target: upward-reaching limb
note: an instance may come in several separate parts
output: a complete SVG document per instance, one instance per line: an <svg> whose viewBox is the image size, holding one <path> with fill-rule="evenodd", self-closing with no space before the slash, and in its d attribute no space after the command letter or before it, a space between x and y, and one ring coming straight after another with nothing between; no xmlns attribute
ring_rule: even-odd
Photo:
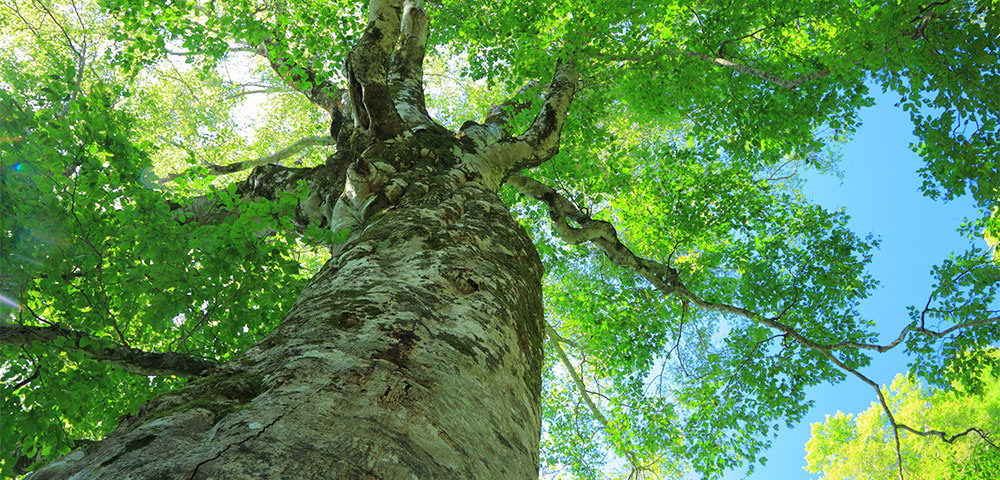
<svg viewBox="0 0 1000 480"><path fill-rule="evenodd" d="M520 135L510 138L498 135L499 139L481 148L481 154L492 162L500 179L506 178L514 172L540 165L558 152L560 134L578 84L578 76L572 62L559 60L556 64L553 79L538 114L530 127Z"/></svg>

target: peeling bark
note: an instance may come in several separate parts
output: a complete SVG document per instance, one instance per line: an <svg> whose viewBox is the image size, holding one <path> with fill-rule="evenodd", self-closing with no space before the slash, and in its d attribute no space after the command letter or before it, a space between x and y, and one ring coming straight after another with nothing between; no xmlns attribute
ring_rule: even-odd
<svg viewBox="0 0 1000 480"><path fill-rule="evenodd" d="M388 76L389 60L399 35L400 27L401 0L372 0L369 6L369 22L359 42L349 51L347 64L348 88L355 126L372 133L376 138L383 140L391 138L402 132L402 119L397 111L388 86Z"/></svg>
<svg viewBox="0 0 1000 480"><path fill-rule="evenodd" d="M429 115L426 109L423 87L423 63L429 30L429 18L423 9L423 0L405 0L403 4L403 13L401 21L400 42L392 58L388 84L395 100L395 107L407 128L421 128L443 133L448 132L445 128L436 123Z"/></svg>

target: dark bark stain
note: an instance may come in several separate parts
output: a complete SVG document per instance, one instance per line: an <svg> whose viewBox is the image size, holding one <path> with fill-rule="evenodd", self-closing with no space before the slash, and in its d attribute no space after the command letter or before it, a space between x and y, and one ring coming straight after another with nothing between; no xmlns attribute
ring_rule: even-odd
<svg viewBox="0 0 1000 480"><path fill-rule="evenodd" d="M506 438L499 432L495 430L494 429L494 434L498 441L508 448L509 449L514 449L514 448Z"/></svg>
<svg viewBox="0 0 1000 480"><path fill-rule="evenodd" d="M401 368L406 368L409 358L415 349L417 341L421 339L411 330L396 329L390 335L398 341L389 349L376 355L376 358L380 358L388 361Z"/></svg>
<svg viewBox="0 0 1000 480"><path fill-rule="evenodd" d="M107 460L101 463L98 468L103 468L116 462L119 458L128 453L147 446L155 440L155 435L147 435L127 442L123 450Z"/></svg>
<svg viewBox="0 0 1000 480"><path fill-rule="evenodd" d="M449 281L454 290L463 295L467 295L479 290L479 284L475 280L471 278L472 271L464 268L456 268L443 271L441 275Z"/></svg>
<svg viewBox="0 0 1000 480"><path fill-rule="evenodd" d="M363 109L363 89L362 85L357 79L352 68L348 67L348 78L349 92L354 111L354 117L359 120L360 126L364 129L370 128L370 120L367 114Z"/></svg>

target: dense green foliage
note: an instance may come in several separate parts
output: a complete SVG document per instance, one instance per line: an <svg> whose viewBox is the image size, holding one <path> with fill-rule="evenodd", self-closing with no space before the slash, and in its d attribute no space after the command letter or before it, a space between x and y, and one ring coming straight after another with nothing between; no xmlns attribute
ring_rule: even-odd
<svg viewBox="0 0 1000 480"><path fill-rule="evenodd" d="M814 206L798 191L800 170L836 171L836 149L858 126L857 110L871 103L870 88L894 92L914 122L927 195L946 199L970 193L983 214L963 227L970 238L1000 238L995 209L1000 195L1000 90L1000 13L991 1L681 1L429 1L428 107L444 126L476 120L523 88L530 99L540 95L557 59L574 62L582 80L564 130L559 155L530 173L599 219L610 221L634 253L673 266L689 290L708 302L731 305L780 321L816 343L883 343L899 332L882 332L856 309L877 283L864 269L879 242L846 229L847 215ZM14 54L0 56L0 130L3 322L31 325L59 324L111 342L148 350L188 353L224 362L261 338L293 301L305 275L320 261L287 228L294 196L275 202L242 203L231 186L247 172L212 178L188 167L258 159L305 137L325 134L328 118L296 93L328 81L338 85L346 52L365 24L364 3L341 0L281 2L104 0L57 5L43 0L0 1L1 50ZM638 473L668 477L693 470L707 476L756 461L776 430L801 418L809 406L804 389L848 375L819 352L750 318L700 309L664 293L584 246L567 246L552 233L544 207L504 189L504 198L533 235L546 267L547 320L565 339L566 354L583 378L598 412L591 409L555 349L550 348L544 395L543 472L564 471L576 478L607 478ZM48 461L80 439L99 439L124 415L183 380L135 375L37 342L30 348L3 346L0 460L7 475L21 456ZM984 250L972 247L937 266L935 296L911 310L914 324L939 329L996 316L1000 269ZM935 385L978 394L988 383L975 373L998 361L977 348L1000 341L1000 324L993 320L939 340L912 332L905 337L913 371ZM209 197L241 214L193 223L177 208ZM846 347L834 353L849 369L867 365L871 351ZM315 166L328 153L315 148L284 163ZM156 176L188 170L177 182L159 183ZM527 108L514 121L523 128L535 111ZM273 71L269 63L289 58L294 65Z"/></svg>

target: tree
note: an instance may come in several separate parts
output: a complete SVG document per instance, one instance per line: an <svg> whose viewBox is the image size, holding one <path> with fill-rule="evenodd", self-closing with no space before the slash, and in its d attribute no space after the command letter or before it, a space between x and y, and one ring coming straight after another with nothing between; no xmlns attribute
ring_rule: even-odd
<svg viewBox="0 0 1000 480"><path fill-rule="evenodd" d="M300 2L4 1L0 17L5 33L0 95L4 271L2 458L4 474L33 472L29 478L527 478L564 468L579 479L612 475L622 464L630 477L718 473L757 461L771 433L805 413L804 388L853 376L872 386L892 425L901 477L898 431L919 429L893 419L891 406L862 370L872 354L904 345L913 355L911 370L937 385L982 386L973 372L997 361L980 349L1000 339L995 296L1000 274L986 251L975 246L938 266L936 291L903 331L882 345L874 321L859 316L855 307L876 285L863 269L878 241L847 230L845 214L813 206L798 191L800 169L834 170L836 144L851 134L871 84L899 93L921 140L927 194L947 199L970 193L984 213L963 227L970 237L998 232L986 219L998 196L997 10L990 2L616 2L490 2L395 0ZM253 131L237 106L254 95L269 95ZM243 64L258 77L234 82L228 71ZM973 425L982 439L994 433Z"/></svg>
<svg viewBox="0 0 1000 480"><path fill-rule="evenodd" d="M872 407L856 416L839 412L822 423L812 424L812 437L806 445L807 470L829 480L851 478L896 479L896 456L891 447L891 433L880 406L873 403ZM912 425L932 425L960 434L969 423L984 425L995 424L1000 412L1000 382L991 381L980 395L963 395L961 387L951 391L924 388L915 378L898 375L890 387L889 400L901 419ZM904 470L910 479L977 478L992 478L1000 468L1000 451L976 436L957 435L953 438L946 436L947 444L934 436L918 436L904 432L901 439L904 445Z"/></svg>

